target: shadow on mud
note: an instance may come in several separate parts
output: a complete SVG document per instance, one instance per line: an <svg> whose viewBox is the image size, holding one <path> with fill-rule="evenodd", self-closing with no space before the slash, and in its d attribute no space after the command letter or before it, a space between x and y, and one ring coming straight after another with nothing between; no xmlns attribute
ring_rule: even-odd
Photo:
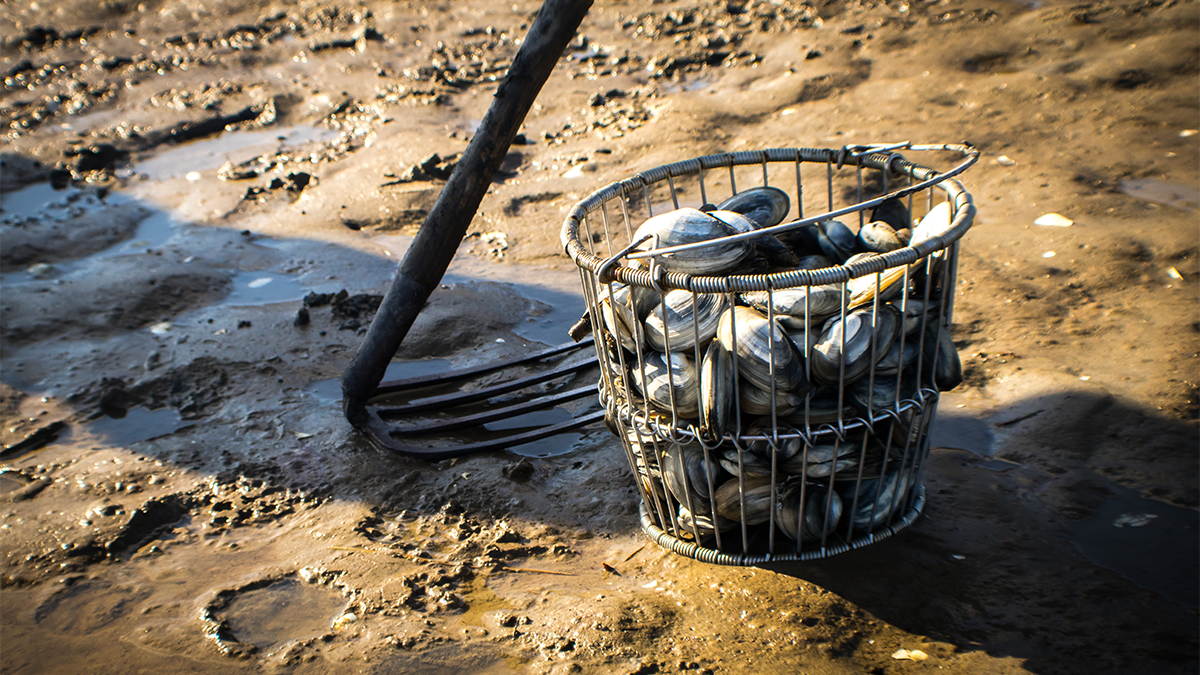
<svg viewBox="0 0 1200 675"><path fill-rule="evenodd" d="M907 631L948 641L963 651L982 650L994 657L1017 657L1030 672L1187 672L1199 659L1197 607L1200 596L1200 532L1196 508L1197 424L1155 416L1100 395L1069 393L1043 395L1022 401L972 425L963 447L933 447L924 481L929 494L925 513L906 533L859 550L816 562L769 564L768 569L824 586L872 614ZM971 453L986 426L997 436L994 458ZM1120 483L1141 485L1140 493Z"/></svg>

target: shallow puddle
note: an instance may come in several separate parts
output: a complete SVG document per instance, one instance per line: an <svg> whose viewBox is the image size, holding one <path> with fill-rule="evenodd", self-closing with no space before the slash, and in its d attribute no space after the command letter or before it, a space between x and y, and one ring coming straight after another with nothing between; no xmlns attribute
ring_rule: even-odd
<svg viewBox="0 0 1200 675"><path fill-rule="evenodd" d="M376 665L370 672L382 675L459 675L465 673L476 675L507 675L524 671L526 664L517 659L493 653L487 648L451 645L423 650L419 652L402 652Z"/></svg>
<svg viewBox="0 0 1200 675"><path fill-rule="evenodd" d="M191 172L201 172L219 169L226 161L241 162L265 153L271 153L312 142L320 142L332 140L340 136L338 131L308 127L289 127L279 129L227 132L215 137L185 143L157 155L132 167L134 172L158 180L181 177Z"/></svg>
<svg viewBox="0 0 1200 675"><path fill-rule="evenodd" d="M1200 190L1195 187L1178 185L1150 178L1143 179L1122 179L1118 184L1120 191L1127 195L1144 200L1168 205L1189 210L1200 208Z"/></svg>
<svg viewBox="0 0 1200 675"><path fill-rule="evenodd" d="M347 604L347 599L323 586L301 583L294 579L285 579L265 587L245 592L233 599L221 613L221 617L226 620L232 633L240 642L253 644L263 653L291 640L303 640L321 635L330 631L333 620L342 613Z"/></svg>
<svg viewBox="0 0 1200 675"><path fill-rule="evenodd" d="M126 446L130 444L155 438L175 432L187 425L174 409L168 408L149 410L142 408L132 408L122 418L104 417L89 423L84 427L86 431L102 437L110 444L116 446Z"/></svg>
<svg viewBox="0 0 1200 675"><path fill-rule="evenodd" d="M579 440L583 438L583 434L577 433L564 433L536 441L507 448L508 452L519 456L537 458L546 458L564 455L572 451Z"/></svg>
<svg viewBox="0 0 1200 675"><path fill-rule="evenodd" d="M424 359L409 361L392 361L385 371L382 381L384 382L438 374L453 370L453 363L446 359ZM304 389L305 393L315 398L323 405L329 405L340 404L342 399L341 381L340 377L312 382Z"/></svg>
<svg viewBox="0 0 1200 675"><path fill-rule="evenodd" d="M26 480L18 474L10 472L0 473L0 494L5 494L19 489L28 484Z"/></svg>
<svg viewBox="0 0 1200 675"><path fill-rule="evenodd" d="M994 447L994 435L989 424L985 421L943 404L938 407L937 415L932 424L929 435L931 447L948 447L966 450L980 457L987 457L992 455Z"/></svg>
<svg viewBox="0 0 1200 675"><path fill-rule="evenodd" d="M241 306L258 305L298 301L311 291L290 276L267 272L240 272L234 276L232 291L218 304L226 306Z"/></svg>
<svg viewBox="0 0 1200 675"><path fill-rule="evenodd" d="M1072 528L1071 540L1088 560L1097 565L1113 571L1142 588L1156 592L1194 612L1200 604L1200 579L1196 576L1200 565L1200 552L1197 548L1200 516L1196 511L1145 498L1134 491L1104 480L1104 487L1116 494L1100 504L1092 517Z"/></svg>

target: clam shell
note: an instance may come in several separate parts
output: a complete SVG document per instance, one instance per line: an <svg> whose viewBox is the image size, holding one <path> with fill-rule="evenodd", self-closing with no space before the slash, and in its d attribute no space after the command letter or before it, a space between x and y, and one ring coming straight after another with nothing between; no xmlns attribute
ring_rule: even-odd
<svg viewBox="0 0 1200 675"><path fill-rule="evenodd" d="M923 242L945 234L951 228L952 220L952 211L949 202L942 202L935 206L922 218L917 226L912 229L910 245L915 246Z"/></svg>
<svg viewBox="0 0 1200 675"><path fill-rule="evenodd" d="M634 234L634 241L648 235L657 235L659 248L710 240L738 234L734 228L712 216L693 208L682 208L646 219ZM702 248L659 256L660 264L669 271L697 275L719 275L729 272L753 254L752 245L745 241L725 242ZM654 245L653 240L642 245L638 250L651 250Z"/></svg>
<svg viewBox="0 0 1200 675"><path fill-rule="evenodd" d="M685 354L678 352L663 354L659 352L647 352L645 357L644 374L637 364L633 364L632 379L644 396L660 409L669 413L672 409L672 393L675 407L681 417L689 418L698 416L698 382L696 369L692 361Z"/></svg>
<svg viewBox="0 0 1200 675"><path fill-rule="evenodd" d="M905 369L915 364L921 351L918 340L912 339L905 339L902 349L899 339L895 341L889 351L876 363L876 374L882 376L896 376Z"/></svg>
<svg viewBox="0 0 1200 675"><path fill-rule="evenodd" d="M842 500L836 492L820 485L806 484L799 480L791 480L780 488L776 504L775 524L787 536L794 540L817 540L833 532L836 528L843 510Z"/></svg>
<svg viewBox="0 0 1200 675"><path fill-rule="evenodd" d="M694 516L684 505L680 505L677 517L677 524L680 529L699 537L706 537L714 534L713 519L707 515L707 507L701 510L699 515ZM717 514L716 519L716 527L723 531L730 529L738 525L737 521L727 519Z"/></svg>
<svg viewBox="0 0 1200 675"><path fill-rule="evenodd" d="M752 415L772 415L770 392L762 389L742 378L738 386L740 412ZM788 392L776 390L775 409L777 415L782 416L803 412L804 398Z"/></svg>
<svg viewBox="0 0 1200 675"><path fill-rule="evenodd" d="M749 240L755 253L762 257L767 263L778 267L793 268L798 264L799 258L792 250L779 239L772 235L766 234ZM708 213L712 216L728 224L740 233L750 232L763 227L756 222L738 212L717 210Z"/></svg>
<svg viewBox="0 0 1200 675"><path fill-rule="evenodd" d="M818 254L812 255L803 255L800 259L796 269L811 269L809 270L821 269L833 266L835 263L826 256Z"/></svg>
<svg viewBox="0 0 1200 675"><path fill-rule="evenodd" d="M619 340L620 345L631 352L635 352L642 339L642 333L638 328L640 321L637 317L635 304L631 302L632 293L631 287L621 284L613 284L611 296L608 287L601 287L598 296L598 309L606 329Z"/></svg>
<svg viewBox="0 0 1200 675"><path fill-rule="evenodd" d="M840 471L857 465L857 460L854 456L859 449L857 444L852 442L843 442L835 445L826 443L810 446L806 452L802 451L794 455L778 466L779 470L785 473L793 475L807 475L811 477L823 477L828 476L834 467L832 463L836 457L839 465L835 468Z"/></svg>
<svg viewBox="0 0 1200 675"><path fill-rule="evenodd" d="M776 456L778 460L785 460L796 455L803 446L799 437L792 438L779 438L777 444L778 452ZM772 436L772 427L770 417L758 417L751 421L743 436L762 436L768 439ZM769 440L756 440L750 442L747 450L770 463L771 447ZM780 436L794 432L786 427L782 428L777 426L776 430Z"/></svg>
<svg viewBox="0 0 1200 675"><path fill-rule="evenodd" d="M928 329L924 348L926 369L932 368L932 382L939 391L948 391L958 386L963 380L963 372L960 358L953 344L949 331L943 326L936 326L932 323ZM931 373L926 373L927 378Z"/></svg>
<svg viewBox="0 0 1200 675"><path fill-rule="evenodd" d="M727 304L724 294L696 294L683 290L670 290L644 320L647 343L657 351L667 351L668 344L672 352L692 352L698 341L702 348L716 333L721 315Z"/></svg>
<svg viewBox="0 0 1200 675"><path fill-rule="evenodd" d="M801 425L805 424L816 425L835 423L840 419L847 419L855 415L855 411L848 401L843 401L839 418L838 396L836 392L820 389L813 392L807 402L807 420L805 416L806 410L803 403L793 412L780 415L780 419L791 424Z"/></svg>
<svg viewBox="0 0 1200 675"><path fill-rule="evenodd" d="M894 267L887 268L880 272L850 279L847 283L850 295L848 306L852 309L864 306L873 302L877 293L881 301L889 300L901 295L904 288L907 266L902 265ZM853 264L876 255L872 253L854 255L846 263Z"/></svg>
<svg viewBox="0 0 1200 675"><path fill-rule="evenodd" d="M858 252L857 238L854 232L847 226L840 221L834 220L827 220L819 222L818 239L818 244L821 251L828 258L839 264L843 263L851 256Z"/></svg>
<svg viewBox="0 0 1200 675"><path fill-rule="evenodd" d="M763 390L770 391L773 382L777 391L786 391L801 395L807 391L808 383L803 366L803 359L790 339L777 323L772 324L758 311L748 307L735 306L732 311L722 313L716 339L737 356L735 363L740 374L753 384ZM770 368L773 361L774 365L773 379Z"/></svg>
<svg viewBox="0 0 1200 675"><path fill-rule="evenodd" d="M911 228L911 217L907 207L900 199L888 199L874 208L871 215L871 220L886 223L895 231Z"/></svg>
<svg viewBox="0 0 1200 675"><path fill-rule="evenodd" d="M697 444L683 445L672 444L663 456L663 478L669 490L680 503L691 506L703 512L708 510L709 498L717 486L723 482L721 468L715 457L706 462L704 452Z"/></svg>
<svg viewBox="0 0 1200 675"><path fill-rule="evenodd" d="M904 305L902 312L903 319L902 332L907 335L912 335L920 330L928 322L934 321L938 306L936 302L925 303L924 301L914 299L910 297ZM900 312L902 303L894 299L890 304Z"/></svg>
<svg viewBox="0 0 1200 675"><path fill-rule="evenodd" d="M839 385L839 372L844 363L844 376L841 383L847 384L866 374L873 364L872 352L876 361L886 355L896 337L900 320L897 312L891 305L879 305L877 316L873 322L871 307L848 313L844 320L840 317L831 318L825 326L818 342L811 351L809 360L814 378L823 383L833 386Z"/></svg>
<svg viewBox="0 0 1200 675"><path fill-rule="evenodd" d="M730 353L718 340L711 340L702 361L700 372L700 415L701 427L711 439L720 439L725 433L733 406L735 373Z"/></svg>
<svg viewBox="0 0 1200 675"><path fill-rule="evenodd" d="M723 446L719 460L720 465L728 472L735 476L769 477L772 473L771 461L747 451L739 453L737 449L729 446Z"/></svg>
<svg viewBox="0 0 1200 675"><path fill-rule="evenodd" d="M732 478L719 487L716 493L717 511L719 515L734 521L740 521L748 526L769 522L773 508L772 503L773 482L769 476L757 477Z"/></svg>
<svg viewBox="0 0 1200 675"><path fill-rule="evenodd" d="M854 528L860 531L870 530L884 524L895 509L903 505L909 484L908 472L890 468L886 476L862 481L855 490L855 482L847 482L845 487L838 490L845 508L854 510L851 515Z"/></svg>
<svg viewBox="0 0 1200 675"><path fill-rule="evenodd" d="M867 377L861 378L848 386L848 391L850 398L859 409L866 412L872 412L893 408L899 400L912 399L915 395L915 384L912 377L902 377L878 375L873 381Z"/></svg>
<svg viewBox="0 0 1200 675"><path fill-rule="evenodd" d="M773 226L782 222L790 209L790 199L787 193L780 189L768 186L750 188L738 193L718 204L716 209L737 212L755 223L756 228L764 228Z"/></svg>
<svg viewBox="0 0 1200 675"><path fill-rule="evenodd" d="M769 305L773 310L776 317L785 328L802 330L808 317L808 325L817 325L840 311L846 301L847 295L841 284L824 284L826 285L806 286L769 291L746 292L740 295L743 302L766 315Z"/></svg>
<svg viewBox="0 0 1200 675"><path fill-rule="evenodd" d="M880 221L873 221L863 225L857 236L859 247L865 251L877 253L885 253L905 247L905 243L901 241L894 228L886 222Z"/></svg>

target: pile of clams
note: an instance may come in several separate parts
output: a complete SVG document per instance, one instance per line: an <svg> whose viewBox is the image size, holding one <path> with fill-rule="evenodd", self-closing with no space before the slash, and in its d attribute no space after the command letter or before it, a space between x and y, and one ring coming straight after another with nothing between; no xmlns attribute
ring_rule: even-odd
<svg viewBox="0 0 1200 675"><path fill-rule="evenodd" d="M907 497L915 450L907 448L920 429L920 406L908 405L923 389L950 390L962 381L962 366L942 317L943 251L922 260L840 283L750 292L708 293L653 289L616 283L602 285L598 297L599 323L613 364L626 365L613 395L651 425L626 432L646 494L671 513L677 527L698 537L736 526L769 523L793 540L823 539L840 526L859 532L880 526ZM914 224L904 203L894 200L882 202L857 232L839 220L827 220L786 231L651 257L657 267L694 276L758 274L850 264L942 235L950 228L951 207L941 203ZM714 207L683 208L649 218L633 234L644 252L750 232L780 224L790 209L789 195L777 188L749 188ZM822 432L860 419L858 436ZM654 425L688 433L653 433ZM628 261L645 269L647 259Z"/></svg>

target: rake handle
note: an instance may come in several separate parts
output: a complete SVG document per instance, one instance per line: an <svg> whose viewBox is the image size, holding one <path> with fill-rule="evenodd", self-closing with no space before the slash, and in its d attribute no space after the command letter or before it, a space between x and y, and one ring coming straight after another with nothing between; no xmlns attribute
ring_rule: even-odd
<svg viewBox="0 0 1200 675"><path fill-rule="evenodd" d="M530 107L592 4L592 0L545 0L511 65L476 133L405 255L357 353L342 377L344 412L348 420L361 430L369 421L365 406L381 381L386 368L434 289L438 286Z"/></svg>

